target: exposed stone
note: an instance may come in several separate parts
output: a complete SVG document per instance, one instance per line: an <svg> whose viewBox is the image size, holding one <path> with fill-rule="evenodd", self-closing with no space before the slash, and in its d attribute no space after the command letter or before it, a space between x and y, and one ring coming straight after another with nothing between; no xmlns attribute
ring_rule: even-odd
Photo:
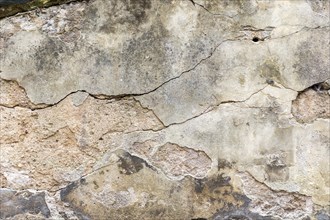
<svg viewBox="0 0 330 220"><path fill-rule="evenodd" d="M130 132L138 130L159 129L163 126L151 112L141 107L138 102L131 99L116 101L100 100L81 94L86 99L76 107L77 95L70 96L57 105L33 111L27 108L15 107L0 107L0 122L1 166L2 178L5 177L8 187L23 189L27 188L44 189L55 189L68 181L72 181L91 171L99 158L107 151L115 147L111 145L111 139L102 137L107 134L115 134L119 132ZM3 105L25 106L26 97L18 95L19 96L5 96ZM8 87L4 86L4 90Z"/></svg>
<svg viewBox="0 0 330 220"><path fill-rule="evenodd" d="M263 184L255 180L250 176L246 174L240 174L242 179L243 187L245 194L251 199L251 203L249 205L249 209L253 212L257 213L263 216L271 216L276 217L282 219L302 219L311 215L313 211L313 204L311 198L306 196L295 193L290 193L282 191L273 191Z"/></svg>
<svg viewBox="0 0 330 220"><path fill-rule="evenodd" d="M112 159L109 165L69 185L61 191L61 199L67 202L77 211L92 219L101 219L105 218L122 219L148 219L157 217L163 219L183 219L196 218L200 217L209 218L220 208L225 211L232 207L239 207L250 202L248 199L233 188L231 184L231 178L222 174L217 174L213 177L209 177L201 179L185 178L181 180L170 180L150 167L146 162L122 151L117 151L112 155ZM135 172L122 172L124 164L131 164L125 168L126 171L132 170Z"/></svg>
<svg viewBox="0 0 330 220"><path fill-rule="evenodd" d="M292 114L296 117L297 121L305 123L309 123L319 118L330 118L330 94L327 93L327 90L322 90L323 84L314 86L314 90L310 88L302 92L298 95L297 99L293 101L292 110ZM323 86L327 86L326 84Z"/></svg>
<svg viewBox="0 0 330 220"><path fill-rule="evenodd" d="M119 157L119 162L118 167L120 171L118 171L122 174L131 175L131 174L139 172L140 170L144 168L144 166L148 166L148 165L145 161L138 157L130 155L130 154L125 152L120 156Z"/></svg>
<svg viewBox="0 0 330 220"><path fill-rule="evenodd" d="M211 167L211 160L204 152L191 149L185 147L181 147L175 144L167 143L159 148L153 156L152 160L155 165L160 167L166 174L172 175L177 177L180 176L190 175L196 178L201 178L205 176L207 172Z"/></svg>
<svg viewBox="0 0 330 220"><path fill-rule="evenodd" d="M52 5L57 5L63 3L68 3L75 0L1 0L0 3L0 19L9 16L13 15L20 12L23 12L35 9L39 9L44 7L48 7Z"/></svg>
<svg viewBox="0 0 330 220"><path fill-rule="evenodd" d="M15 216L19 214L23 214L28 213L36 215L40 213L45 217L50 217L50 212L45 201L45 193L40 192L20 191L16 191L8 189L2 188L0 191L0 218L4 219Z"/></svg>
<svg viewBox="0 0 330 220"><path fill-rule="evenodd" d="M152 154L150 146L151 148L152 141L149 140L144 143L134 143L133 146L130 150L141 154L146 157L149 162L154 166L160 169L167 175L173 178L182 178L187 175L197 178L203 178L211 168L211 160L205 153L201 151L197 151L191 148L183 147L176 144L170 143L166 143L165 145L157 147Z"/></svg>
<svg viewBox="0 0 330 220"><path fill-rule="evenodd" d="M192 219L324 220L329 218L330 168L329 142L330 138L330 96L329 1L318 0L294 1L228 0L215 1L207 0L160 1L156 0L116 0L64 1L60 0L38 1L11 0L0 0L0 123L0 149L1 219L51 219L55 220L78 219Z"/></svg>
<svg viewBox="0 0 330 220"><path fill-rule="evenodd" d="M330 219L330 217L329 213L326 213L322 211L320 213L319 211L316 215L316 219L319 220L326 220Z"/></svg>
<svg viewBox="0 0 330 220"><path fill-rule="evenodd" d="M273 189L277 190L294 191L311 196L316 203L324 205L328 203L328 184L330 180L327 174L330 170L328 156L324 160L324 155L329 155L328 147L329 133L329 122L325 120L318 120L306 126L302 126L293 119L291 113L291 102L295 97L290 95L293 91L273 87L269 87L245 103L223 104L209 112L182 124L174 125L157 132L142 132L127 134L121 139L114 140L117 146L131 150L138 149L140 153L133 151L141 155L152 164L153 159L152 155L157 151L157 147L164 145L169 142L182 146L194 146L195 150L205 152L212 161L212 168L218 169L217 161L225 160L232 164L232 168L244 171L247 170L259 180L264 181ZM314 143L318 143L317 151L313 150ZM274 97L285 97L278 102ZM304 175L307 169L310 175ZM277 105L281 107L272 107Z"/></svg>
<svg viewBox="0 0 330 220"><path fill-rule="evenodd" d="M39 108L46 107L46 105L36 105L31 102L26 95L25 90L21 87L14 81L8 81L1 79L0 80L0 105L3 106L12 108L17 106L22 107L33 109Z"/></svg>
<svg viewBox="0 0 330 220"><path fill-rule="evenodd" d="M233 211L225 212L221 212L216 214L213 219L218 220L277 220L277 218L268 216L262 216L260 215L249 211L249 210L245 208L243 209L237 209Z"/></svg>

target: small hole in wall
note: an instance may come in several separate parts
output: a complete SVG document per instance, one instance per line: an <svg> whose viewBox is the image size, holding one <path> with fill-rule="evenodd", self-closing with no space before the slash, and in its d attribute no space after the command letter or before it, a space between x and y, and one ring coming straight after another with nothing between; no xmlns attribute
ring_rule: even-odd
<svg viewBox="0 0 330 220"><path fill-rule="evenodd" d="M259 42L260 39L257 37L253 37L252 41L255 42Z"/></svg>

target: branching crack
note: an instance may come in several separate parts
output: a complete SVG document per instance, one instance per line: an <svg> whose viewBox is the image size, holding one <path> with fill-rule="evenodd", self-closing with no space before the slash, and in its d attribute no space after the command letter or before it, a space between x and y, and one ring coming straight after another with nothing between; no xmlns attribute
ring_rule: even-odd
<svg viewBox="0 0 330 220"><path fill-rule="evenodd" d="M218 107L219 105L229 103L238 103L247 101L251 97L265 88L266 86L260 90L253 93L247 99L243 100L229 100L223 101L215 105L212 105L208 107L201 113L182 122L173 123L166 126L153 110L142 105L140 101L135 98L136 97L147 95L156 91L167 84L173 81L178 79L185 74L190 72L196 69L200 65L204 62L212 57L215 52L220 46L226 42L233 41L241 40L242 35L237 37L230 39L226 39L222 41L212 49L209 55L202 59L191 68L180 73L180 74L165 81L153 89L146 92L140 93L133 93L113 95L97 94L92 94L85 90L77 90L72 92L68 94L58 101L52 104L47 104L43 103L32 105L23 105L18 104L14 106L9 106L5 104L0 103L0 106L7 108L14 108L19 107L31 109L32 111L35 110L49 108L55 106L64 100L71 95L80 92L84 92L88 94L95 99L104 100L116 100L114 101L120 100L124 98L133 98L143 108L153 112L153 114L163 126L160 130L151 130L154 131L158 131L173 125L182 124L209 112ZM275 38L270 38L270 40L282 38L287 37L305 30L313 30L323 28L327 28L330 26L322 26L324 27L319 26L313 28L304 26L304 27L297 31L293 33L279 37ZM204 6L197 3L193 1L190 1L195 5L202 7L207 10ZM295 91L294 89L285 86L281 84L279 84L283 87L290 90ZM272 29L275 27L270 27L265 29Z"/></svg>
<svg viewBox="0 0 330 220"><path fill-rule="evenodd" d="M156 130L141 130L143 131L145 131L158 132L175 125L181 125L186 123L208 113L216 109L221 105L224 104L228 104L243 103L247 101L253 96L265 89L265 88L270 85L267 85L262 88L251 94L250 96L243 100L230 100L222 101L214 105L211 105L208 107L202 112L181 122L177 122L166 125L163 125L165 126L161 128ZM138 131L124 132L124 134L128 134L136 132L140 132L142 131L140 130Z"/></svg>
<svg viewBox="0 0 330 220"><path fill-rule="evenodd" d="M214 110L218 108L220 105L225 104L242 103L243 103L249 100L251 97L265 89L268 85L267 85L257 91L253 93L247 98L243 100L230 100L222 101L216 104L217 105L212 105L207 108L201 113L195 116L185 120L186 121L176 123L172 123L164 127L167 128L174 125L180 125L197 118Z"/></svg>
<svg viewBox="0 0 330 220"><path fill-rule="evenodd" d="M132 93L113 95L97 94L93 94L85 90L76 90L72 92L69 93L58 101L54 103L50 104L42 103L35 104L35 105L31 107L29 106L23 106L18 104L14 106L9 106L4 104L0 104L0 106L8 108L13 108L18 107L27 108L33 110L43 109L52 107L57 105L71 95L80 92L88 93L90 96L96 99L103 100L120 100L124 98L132 98L146 95L154 92L170 82L179 78L183 75L194 70L202 63L211 58L215 51L224 43L230 41L234 41L238 40L242 36L238 36L232 39L227 39L220 42L215 48L211 50L210 54L206 57L202 59L196 64L191 68L180 73L180 74L165 81L153 89L146 92L140 93Z"/></svg>

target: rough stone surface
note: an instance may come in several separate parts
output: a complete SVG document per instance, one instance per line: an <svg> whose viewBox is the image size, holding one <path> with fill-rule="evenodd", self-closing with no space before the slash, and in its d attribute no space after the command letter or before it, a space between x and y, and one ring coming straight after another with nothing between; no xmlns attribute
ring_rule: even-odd
<svg viewBox="0 0 330 220"><path fill-rule="evenodd" d="M250 211L258 213L263 216L270 216L277 217L281 219L302 219L308 217L312 213L313 209L311 198L307 196L294 193L290 193L282 191L273 191L263 184L252 179L252 177L248 175L241 175L245 194L251 199L251 203L248 205L251 207Z"/></svg>
<svg viewBox="0 0 330 220"><path fill-rule="evenodd" d="M134 143L130 151L132 152L136 152L143 157L144 157L154 166L162 170L165 174L174 178L181 178L187 175L192 176L196 178L200 178L205 177L207 173L211 167L211 159L202 151L197 151L193 149L185 147L182 147L176 144L167 143L162 146L153 146L151 141L147 140L146 142L142 143ZM158 148L153 150L152 147Z"/></svg>
<svg viewBox="0 0 330 220"><path fill-rule="evenodd" d="M216 1L202 0L162 1L152 0L28 1L0 0L0 218L16 220L29 219L76 219L161 219L320 220L329 219L330 213L330 29L330 5L328 0L265 1L261 0L226 0Z"/></svg>
<svg viewBox="0 0 330 220"><path fill-rule="evenodd" d="M1 79L0 80L0 102L2 106L11 108L16 107L23 107L33 109L42 108L48 106L46 105L37 105L31 102L27 96L26 95L24 88L20 87L15 81L8 81Z"/></svg>
<svg viewBox="0 0 330 220"><path fill-rule="evenodd" d="M231 186L231 178L222 174L216 174L211 178L196 179L192 178L186 178L179 181L169 179L154 169L145 161L132 156L125 151L119 150L111 154L109 164L93 173L72 183L65 188L61 190L61 199L71 204L73 209L77 212L85 213L85 218L98 219L110 218L113 219L152 219L156 218L165 219L189 219L202 217L209 218L219 209L230 211L232 206L238 207L245 206L251 201L243 195L242 195Z"/></svg>
<svg viewBox="0 0 330 220"><path fill-rule="evenodd" d="M138 130L145 130L160 129L162 125L152 112L141 107L139 103L132 99L124 99L117 101L102 100L94 98L83 93L76 93L71 95L57 105L35 110L23 107L4 107L12 105L25 106L26 97L4 95L0 108L0 117L1 170L9 187L23 189L27 188L56 190L63 184L72 181L89 172L95 166L101 166L104 162L99 160L105 152L110 151L117 146L111 146L111 139L109 135L114 137L118 134ZM2 89L10 88L11 82L5 82L10 85L3 86ZM3 94L10 93L11 89Z"/></svg>
<svg viewBox="0 0 330 220"><path fill-rule="evenodd" d="M0 0L0 19L5 17L8 16L13 15L20 12L23 12L35 9L39 9L41 8L64 3L68 3L75 0Z"/></svg>
<svg viewBox="0 0 330 220"><path fill-rule="evenodd" d="M299 94L296 100L293 101L292 112L292 114L296 117L297 121L308 123L313 121L317 119L318 118L330 118L330 94L325 90L318 90L318 86L314 86L316 87L315 91L314 89L309 89Z"/></svg>
<svg viewBox="0 0 330 220"><path fill-rule="evenodd" d="M33 214L39 214L39 213L45 217L50 217L50 211L47 206L45 199L45 193L35 193L28 191L20 191L20 192L3 188L0 191L0 218L4 219L10 217L20 214L28 213Z"/></svg>

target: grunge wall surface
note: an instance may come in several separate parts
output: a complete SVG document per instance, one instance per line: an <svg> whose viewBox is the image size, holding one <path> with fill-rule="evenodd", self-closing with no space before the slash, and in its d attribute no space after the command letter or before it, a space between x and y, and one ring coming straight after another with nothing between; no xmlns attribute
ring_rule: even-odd
<svg viewBox="0 0 330 220"><path fill-rule="evenodd" d="M149 0L25 1L20 5L5 4L6 0L1 0L0 12L0 219L96 219L223 219L250 220L305 219L330 220L330 54L330 5L328 0Z"/></svg>

